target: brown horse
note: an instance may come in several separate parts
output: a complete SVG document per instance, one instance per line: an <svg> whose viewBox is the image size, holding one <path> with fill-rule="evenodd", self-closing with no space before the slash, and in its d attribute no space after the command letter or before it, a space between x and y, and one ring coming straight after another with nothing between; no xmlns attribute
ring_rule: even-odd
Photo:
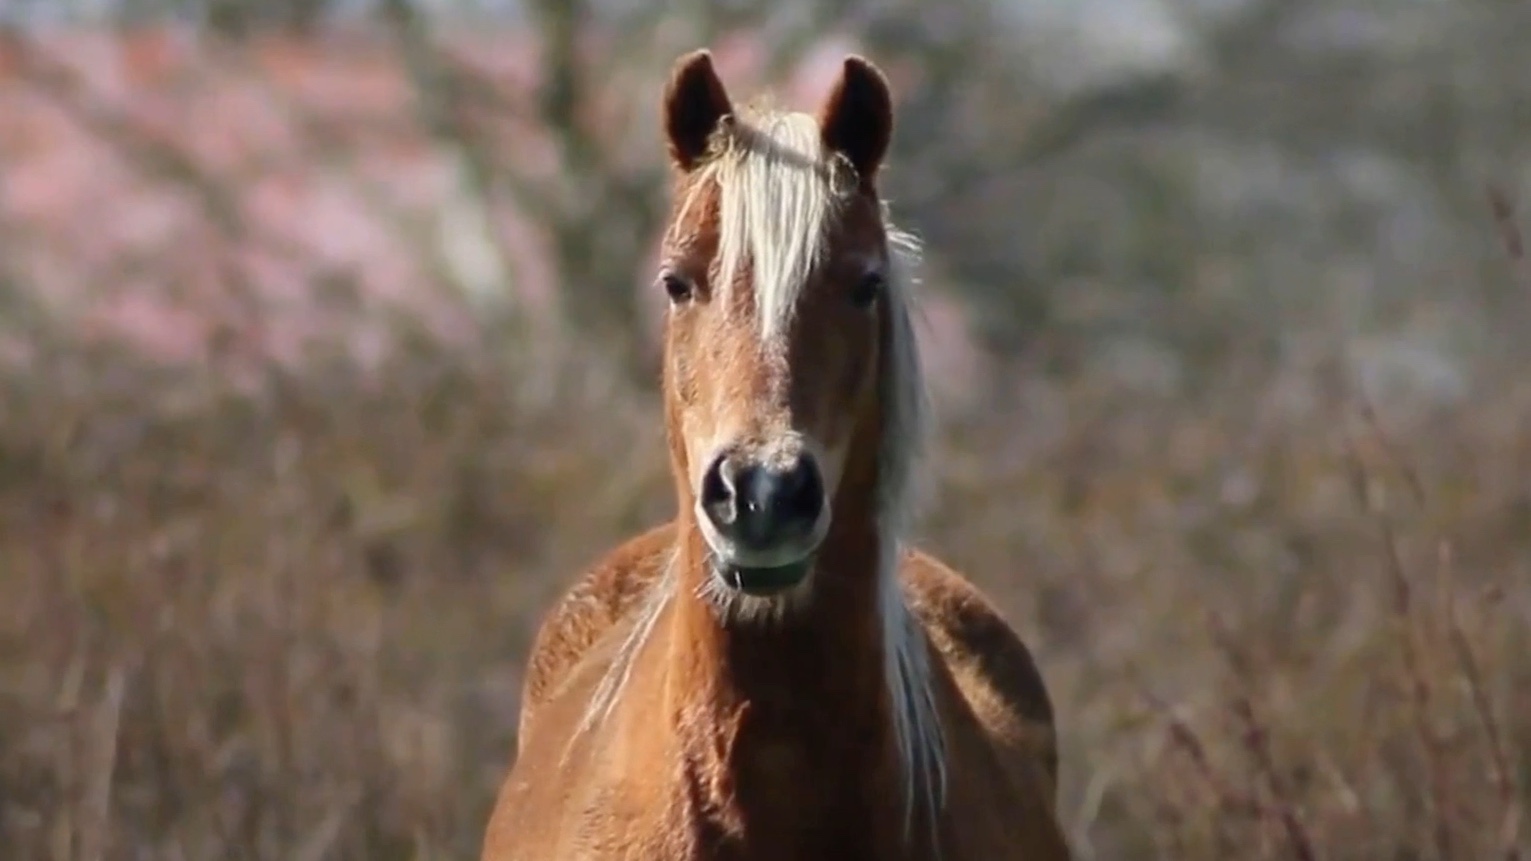
<svg viewBox="0 0 1531 861"><path fill-rule="evenodd" d="M605 557L557 604L533 643L522 705L519 754L488 825L483 861L669 861L675 859L1053 861L1070 857L1055 814L1057 756L1050 700L1026 647L973 586L931 556L900 547L928 413L910 309L916 246L886 222L875 184L894 124L890 93L882 73L860 57L847 57L839 81L816 115L734 106L704 50L679 59L664 95L663 120L674 171L673 205L657 287L668 294L663 373L666 423L679 512L674 521L634 538Z"/></svg>

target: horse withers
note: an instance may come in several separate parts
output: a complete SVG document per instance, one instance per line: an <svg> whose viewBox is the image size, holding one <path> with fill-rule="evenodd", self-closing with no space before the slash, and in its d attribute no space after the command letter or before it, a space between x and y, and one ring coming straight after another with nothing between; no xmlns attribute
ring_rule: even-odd
<svg viewBox="0 0 1531 861"><path fill-rule="evenodd" d="M901 545L927 425L927 403L911 313L917 245L888 221L876 185L894 125L887 80L869 61L849 56L830 95L813 115L733 103L705 50L678 59L663 97L663 125L674 175L671 213L655 288L667 295L663 367L664 414L678 504L677 517L607 553L555 606L534 639L523 693L518 756L489 821L482 861L943 859L947 861L1056 861L1070 856L1056 816L1057 755L1051 702L1027 648L974 586L933 557Z"/></svg>

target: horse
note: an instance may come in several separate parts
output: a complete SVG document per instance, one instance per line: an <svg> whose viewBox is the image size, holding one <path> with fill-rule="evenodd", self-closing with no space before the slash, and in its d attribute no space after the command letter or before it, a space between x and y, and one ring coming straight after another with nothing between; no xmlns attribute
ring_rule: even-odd
<svg viewBox="0 0 1531 861"><path fill-rule="evenodd" d="M665 293L662 382L664 421L678 509L674 519L627 540L593 565L548 612L532 641L523 685L517 755L487 823L481 861L705 861L902 859L1067 861L1071 855L1056 812L1058 754L1051 699L1029 650L981 592L958 572L906 542L930 414L913 323L918 241L892 224L876 184L893 132L892 94L883 72L863 57L849 54L816 114L778 110L769 95L735 107L705 48L677 58L663 91L662 122L673 180L656 289Z"/></svg>

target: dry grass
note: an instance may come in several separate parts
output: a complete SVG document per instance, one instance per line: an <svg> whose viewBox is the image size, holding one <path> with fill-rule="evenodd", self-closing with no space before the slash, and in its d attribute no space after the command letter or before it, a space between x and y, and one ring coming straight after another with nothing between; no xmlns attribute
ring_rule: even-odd
<svg viewBox="0 0 1531 861"><path fill-rule="evenodd" d="M520 661L535 616L584 559L668 508L654 405L588 376L538 380L503 358L419 354L370 385L341 373L301 382L277 378L260 399L223 394L212 377L166 379L107 355L56 355L44 377L8 382L0 456L0 805L8 859L417 859L473 857L488 802L510 759ZM1342 411L1348 420L1282 422L1232 390L1198 406L1134 403L1083 389L1067 394L1068 431L1046 439L1028 429L1033 402L948 424L927 538L993 591L1036 646L1057 696L1068 766L1063 807L1082 858L1524 858L1531 719L1527 583L1531 391L1523 386L1388 438L1362 408Z"/></svg>
<svg viewBox="0 0 1531 861"><path fill-rule="evenodd" d="M369 859L474 858L487 807L509 762L523 649L542 606L599 549L665 514L669 504L655 405L553 348L500 354L422 348L374 377L337 368L302 380L274 374L259 397L231 394L215 375L163 374L108 353L60 347L33 376L5 380L0 431L0 837L11 859ZM1531 855L1524 818L1531 776L1531 440L1531 385L1512 374L1451 413L1386 424L1353 392L1281 413L1279 379L1231 378L1192 402L1144 402L1082 380L1069 390L1024 387L1013 401L981 416L957 416L945 427L925 539L994 593L1037 650L1058 702L1064 749L1063 813L1081 858L1524 859Z"/></svg>

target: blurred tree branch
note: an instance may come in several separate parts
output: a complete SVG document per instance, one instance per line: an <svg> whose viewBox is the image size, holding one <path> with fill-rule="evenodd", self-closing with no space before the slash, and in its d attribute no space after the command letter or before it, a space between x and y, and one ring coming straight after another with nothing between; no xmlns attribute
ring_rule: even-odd
<svg viewBox="0 0 1531 861"><path fill-rule="evenodd" d="M632 329L637 311L631 273L657 223L657 176L626 176L607 159L598 134L585 126L584 115L590 107L580 52L589 10L581 1L532 3L542 58L533 126L550 135L561 164L552 181L538 182L522 175L500 158L489 141L467 121L469 102L498 111L517 109L510 99L500 97L465 64L452 63L444 51L432 44L428 22L409 0L383 0L383 12L396 33L416 88L418 107L428 126L459 164L462 193L477 198L484 212L497 192L507 192L530 220L545 230L554 255L557 298L564 322L613 352L612 358L632 366L638 361L639 334ZM487 216L482 221L486 243L494 243Z"/></svg>
<svg viewBox="0 0 1531 861"><path fill-rule="evenodd" d="M238 39L248 36L262 28L275 27L293 35L311 35L322 21L334 11L334 0L116 0L113 17L119 22L130 25L163 19L167 13L187 17L197 21L209 32L225 38Z"/></svg>
<svg viewBox="0 0 1531 861"><path fill-rule="evenodd" d="M979 333L991 348L1009 352L1048 325L1052 287L1029 253L1027 224L995 220L996 195L1020 195L1021 178L1093 140L1172 122L1183 112L1188 96L1184 82L1172 76L1140 76L1064 99L1048 98L1029 78L992 9L978 2L946 6L934 27L928 19L933 10L911 4L879 9L859 23L873 54L889 64L904 58L919 69L918 85L900 94L900 125L923 133L901 135L895 142L897 202L932 246L945 249L940 262L964 297L976 307Z"/></svg>
<svg viewBox="0 0 1531 861"><path fill-rule="evenodd" d="M638 293L631 281L646 244L658 228L660 177L657 170L637 171L629 175L606 161L599 134L584 122L594 96L588 83L594 74L610 79L632 47L619 43L604 53L611 66L593 69L581 52L592 10L586 0L534 0L529 5L540 38L543 55L538 100L540 125L553 137L562 168L561 186L563 193L556 204L538 214L548 217L561 281L556 287L566 321L583 335L617 347L617 357L636 370L644 364L637 350Z"/></svg>
<svg viewBox="0 0 1531 861"><path fill-rule="evenodd" d="M437 225L442 248L460 248L462 253L444 255L454 282L481 308L514 318L515 308L511 266L495 233L492 214L496 192L506 187L526 205L539 209L537 190L509 171L500 169L493 154L466 125L461 105L468 92L463 71L447 63L431 44L426 24L408 0L383 0L381 8L395 35L406 70L414 85L417 114L452 166L456 206L449 207Z"/></svg>
<svg viewBox="0 0 1531 861"><path fill-rule="evenodd" d="M461 106L470 101L496 112L526 109L498 95L465 64L455 64L432 42L426 17L408 0L383 0L383 12L397 35L416 86L419 108L440 141L461 157L463 185L489 197L502 190L547 234L557 273L556 295L563 323L632 371L635 383L653 385L652 358L639 328L641 291L632 282L661 225L664 209L665 167L659 158L643 158L640 164L623 164L619 155L633 129L648 127L631 113L619 127L600 127L594 114L607 108L601 100L649 92L671 59L655 43L659 23L681 16L694 44L707 44L721 31L760 22L763 12L702 0L678 11L652 7L626 13L621 21L598 21L595 8L585 0L531 0L527 7L535 28L540 59L531 125L550 136L559 165L553 176L541 181L522 176L464 116ZM815 6L805 20L788 22L785 31L772 37L768 75L779 74L853 7L850 0ZM646 105L620 109L640 112Z"/></svg>

